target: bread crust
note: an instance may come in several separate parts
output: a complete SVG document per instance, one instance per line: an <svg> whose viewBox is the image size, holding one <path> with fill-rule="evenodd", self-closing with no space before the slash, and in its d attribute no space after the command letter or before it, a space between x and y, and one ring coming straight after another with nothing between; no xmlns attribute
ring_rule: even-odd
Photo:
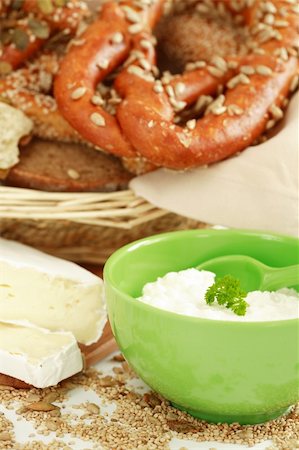
<svg viewBox="0 0 299 450"><path fill-rule="evenodd" d="M58 142L35 139L21 149L20 156L20 162L11 169L5 181L6 185L50 191L77 192L99 191L104 192L114 191L127 188L129 182L133 175L123 168L121 162L111 155L107 155L81 144L59 143Z"/></svg>

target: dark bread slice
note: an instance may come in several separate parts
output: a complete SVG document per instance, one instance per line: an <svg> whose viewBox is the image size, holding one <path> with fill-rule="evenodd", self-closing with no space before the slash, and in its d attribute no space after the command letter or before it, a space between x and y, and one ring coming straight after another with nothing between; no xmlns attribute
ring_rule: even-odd
<svg viewBox="0 0 299 450"><path fill-rule="evenodd" d="M5 185L41 190L52 191L77 192L81 191L86 192L97 191L108 192L127 188L129 180L134 176L124 169L120 161L114 157L80 144L60 143L38 139L34 139L26 146L21 149L20 156L20 162L11 169L5 181Z"/></svg>
<svg viewBox="0 0 299 450"><path fill-rule="evenodd" d="M15 378L11 377L7 375L4 375L0 373L0 386L6 386L11 387L17 389L28 389L32 387L32 386L22 381Z"/></svg>

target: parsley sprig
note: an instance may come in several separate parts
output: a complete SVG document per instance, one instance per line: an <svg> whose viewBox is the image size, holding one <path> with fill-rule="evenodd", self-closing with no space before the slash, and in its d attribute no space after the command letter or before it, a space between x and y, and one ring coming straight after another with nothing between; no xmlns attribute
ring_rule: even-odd
<svg viewBox="0 0 299 450"><path fill-rule="evenodd" d="M205 299L207 304L211 305L215 301L217 301L219 305L223 305L227 308L232 310L236 314L240 316L245 316L248 303L244 300L248 294L243 290L241 289L239 280L229 275L223 277L216 280L214 284L210 286L205 295Z"/></svg>

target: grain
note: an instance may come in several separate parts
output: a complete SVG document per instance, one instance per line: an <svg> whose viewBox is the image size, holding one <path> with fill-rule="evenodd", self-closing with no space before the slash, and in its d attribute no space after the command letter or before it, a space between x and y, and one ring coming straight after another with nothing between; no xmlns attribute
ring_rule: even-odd
<svg viewBox="0 0 299 450"><path fill-rule="evenodd" d="M168 450L170 441L174 437L181 439L190 439L195 442L210 441L231 444L237 443L252 446L268 439L273 441L270 450L278 450L295 449L299 438L299 415L295 406L287 415L263 425L243 426L235 423L230 425L225 424L219 425L206 423L172 407L165 399L151 391L141 394L133 391L130 387L130 381L135 375L126 363L117 357L118 368L122 367L122 372L112 376L108 375L103 377L95 369L88 369L85 374L80 374L68 380L69 388L76 387L95 392L103 402L114 403L116 408L109 418L101 414L98 405L91 403L72 405L74 410L78 408L85 412L82 416L65 412L63 405L68 393L67 383L62 383L56 387L43 390L33 389L27 391L10 389L0 390L0 401L2 405L21 410L21 415L36 428L36 432L47 435L51 432L56 433L56 438L45 447L37 440L22 444L16 442L11 422L0 413L0 433L4 433L5 440L0 441L0 450L44 450L48 448L52 450L73 449L70 439L78 438L86 441L86 448L93 444L94 448L135 450L139 449ZM61 416L51 416L52 412L27 410L28 399L37 396L52 399L55 395L60 408ZM68 445L61 440L68 433Z"/></svg>

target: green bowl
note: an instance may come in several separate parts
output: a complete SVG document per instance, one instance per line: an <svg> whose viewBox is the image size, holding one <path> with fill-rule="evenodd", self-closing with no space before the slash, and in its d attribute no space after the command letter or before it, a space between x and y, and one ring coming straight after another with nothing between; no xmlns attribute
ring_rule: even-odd
<svg viewBox="0 0 299 450"><path fill-rule="evenodd" d="M194 416L208 421L247 424L261 423L282 415L292 405L298 401L298 319L264 322L240 322L218 321L180 315L153 307L135 300L140 294L145 283L153 281L171 271L177 271L196 266L207 259L228 254L242 254L251 256L270 266L278 267L298 263L299 251L299 241L295 238L266 233L241 230L191 230L158 235L134 242L115 252L108 260L104 269L104 276L109 318L115 338L126 359L138 375L152 388L178 407Z"/></svg>

